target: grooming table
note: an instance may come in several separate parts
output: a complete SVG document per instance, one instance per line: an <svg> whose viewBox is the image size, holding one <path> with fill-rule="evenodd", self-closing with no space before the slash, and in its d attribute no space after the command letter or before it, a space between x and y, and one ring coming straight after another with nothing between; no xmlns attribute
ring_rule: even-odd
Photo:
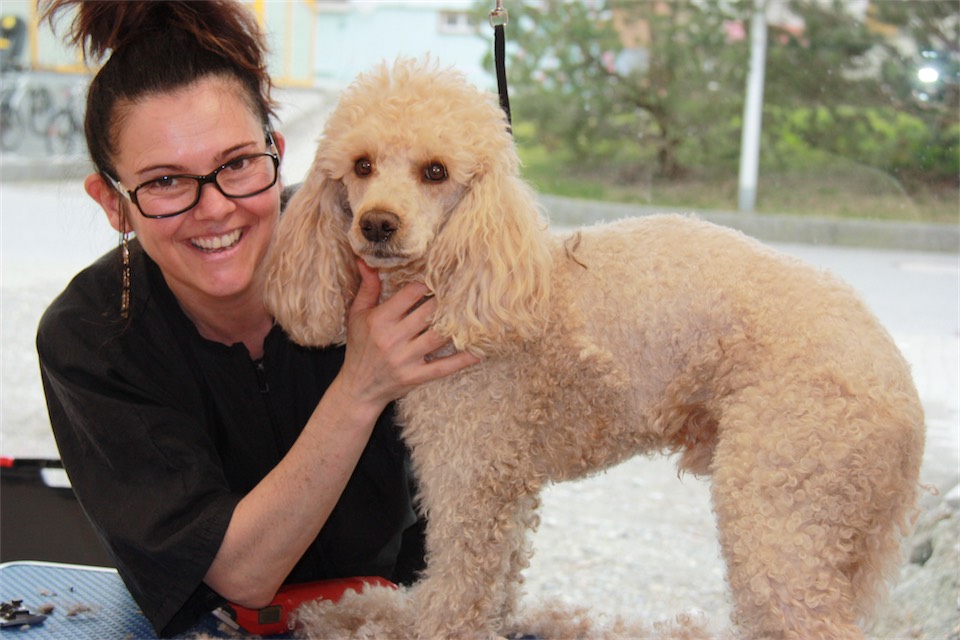
<svg viewBox="0 0 960 640"><path fill-rule="evenodd" d="M22 600L24 608L35 614L43 613L42 608L52 606L53 609L42 623L26 627L11 627L0 630L0 640L82 639L99 640L109 639L122 640L156 639L157 636L148 620L140 611L115 570L89 566L39 562L14 561L0 564L0 601ZM232 637L219 630L217 620L210 614L181 637L194 637L197 633L217 637Z"/></svg>

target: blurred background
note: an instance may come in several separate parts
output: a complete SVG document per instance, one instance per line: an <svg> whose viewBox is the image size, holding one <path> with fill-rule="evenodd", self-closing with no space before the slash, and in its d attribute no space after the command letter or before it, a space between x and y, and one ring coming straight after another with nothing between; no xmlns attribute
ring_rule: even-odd
<svg viewBox="0 0 960 640"><path fill-rule="evenodd" d="M960 6L953 0L507 0L507 64L515 131L528 178L543 192L583 198L692 208L957 223L960 125ZM247 0L270 34L272 74L282 88L335 93L358 73L385 59L429 52L485 88L496 89L488 15L496 0ZM81 153L82 88L88 72L77 52L65 48L47 24L39 24L33 0L3 0L0 51L3 72L2 151L49 155Z"/></svg>

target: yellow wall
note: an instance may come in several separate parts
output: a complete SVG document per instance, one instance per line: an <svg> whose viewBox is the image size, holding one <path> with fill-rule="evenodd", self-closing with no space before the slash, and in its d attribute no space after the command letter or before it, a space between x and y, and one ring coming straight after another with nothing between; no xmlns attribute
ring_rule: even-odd
<svg viewBox="0 0 960 640"><path fill-rule="evenodd" d="M268 63L274 81L281 86L309 86L313 79L314 51L313 42L316 29L316 0L240 0L245 4L250 5L261 24L265 26L270 51ZM69 28L70 16L62 16L57 25L57 36L53 33L47 23L39 24L35 0L1 0L0 5L0 15L17 15L28 21L28 45L25 52L24 61L30 68L71 73L83 73L87 71L80 52L63 44L61 39Z"/></svg>

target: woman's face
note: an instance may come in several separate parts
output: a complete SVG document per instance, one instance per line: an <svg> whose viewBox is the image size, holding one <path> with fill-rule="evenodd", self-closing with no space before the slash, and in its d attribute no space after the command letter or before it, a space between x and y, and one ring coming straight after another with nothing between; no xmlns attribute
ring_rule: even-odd
<svg viewBox="0 0 960 640"><path fill-rule="evenodd" d="M204 184L198 204L182 214L165 219L148 219L141 214L137 206L110 188L96 175L87 180L87 191L103 205L114 227L119 229L121 207L126 211L127 229L133 229L147 254L159 265L170 288L185 308L252 296L260 297L261 268L279 213L280 182L264 192L245 198L227 198L212 184ZM238 82L210 76L176 92L147 97L121 109L115 170L124 190L132 190L147 181L174 174L205 175L240 156L269 151L261 121L248 106ZM282 154L283 138L276 136L277 152Z"/></svg>

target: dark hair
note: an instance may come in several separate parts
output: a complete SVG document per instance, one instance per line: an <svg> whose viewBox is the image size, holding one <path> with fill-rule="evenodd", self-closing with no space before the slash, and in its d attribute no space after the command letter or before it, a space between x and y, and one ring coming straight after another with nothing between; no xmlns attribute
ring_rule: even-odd
<svg viewBox="0 0 960 640"><path fill-rule="evenodd" d="M78 9L66 41L82 49L85 60L106 61L94 78L88 90L85 120L85 135L92 161L97 171L115 176L116 137L124 103L133 103L146 96L170 92L212 75L234 78L240 83L252 109L267 128L275 106L270 94L272 85L265 64L266 42L256 20L245 7L231 0L139 0L117 1L89 0L44 0L44 17L54 29L57 15L70 7Z"/></svg>

